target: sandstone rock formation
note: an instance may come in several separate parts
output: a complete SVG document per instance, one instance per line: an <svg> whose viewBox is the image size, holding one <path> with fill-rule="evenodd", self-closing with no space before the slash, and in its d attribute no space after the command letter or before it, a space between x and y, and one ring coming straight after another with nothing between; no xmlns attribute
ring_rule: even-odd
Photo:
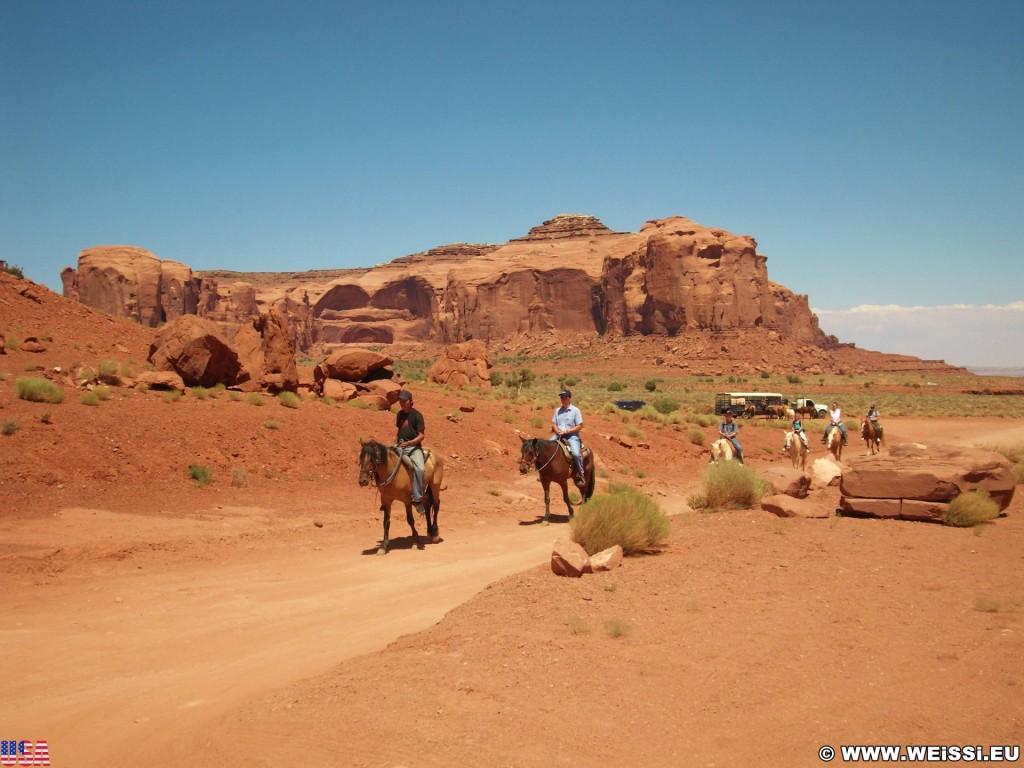
<svg viewBox="0 0 1024 768"><path fill-rule="evenodd" d="M396 403L401 389L400 383L394 380L394 373L391 369L392 359L382 354L370 350L358 348L348 348L335 352L314 368L315 391L322 396L344 401L358 399L370 407L386 410Z"/></svg>
<svg viewBox="0 0 1024 768"><path fill-rule="evenodd" d="M490 392L492 388L490 377L491 362L485 346L479 339L447 346L428 372L428 380L453 388L474 387L483 392Z"/></svg>
<svg viewBox="0 0 1024 768"><path fill-rule="evenodd" d="M762 477L769 483L774 494L782 494L797 498L806 498L809 492L811 482L809 477L798 469L784 466L770 466L761 473Z"/></svg>
<svg viewBox="0 0 1024 768"><path fill-rule="evenodd" d="M185 385L211 387L217 384L232 385L236 383L241 367L237 354L213 322L191 315L185 315L158 331L147 358L158 371L172 371L180 375Z"/></svg>
<svg viewBox="0 0 1024 768"><path fill-rule="evenodd" d="M757 253L755 238L703 226L681 216L649 221L637 232L614 232L590 215L559 215L502 245L456 243L363 269L265 273L193 272L183 265L160 260L142 249L106 246L81 252L78 270L64 269L65 294L113 314L128 315L152 326L190 312L218 323L227 338L278 302L284 307L296 351L326 355L344 345L431 343L444 346L478 339L488 345L511 338L558 333L560 338L575 333L608 339L629 336L669 338L678 343L677 362L692 373L715 375L722 366L736 364L736 355L722 351L733 340L758 358L744 363L749 369L729 370L741 375L767 370L791 370L795 359L807 373L846 372L835 354L842 346L822 333L805 297L769 280L766 256ZM913 358L891 361L890 370L920 370ZM872 362L858 351L845 349L862 366ZM932 369L949 368L939 361Z"/></svg>
<svg viewBox="0 0 1024 768"><path fill-rule="evenodd" d="M584 549L579 544L567 539L559 539L554 542L551 557L551 570L555 575L577 578L581 577L589 569L589 557Z"/></svg>
<svg viewBox="0 0 1024 768"><path fill-rule="evenodd" d="M1009 505L1016 487L1012 464L1002 454L966 447L938 445L899 444L890 447L889 453L852 459L841 481L841 509L847 512L876 516L916 520L939 520L945 506L961 493L977 489L985 489L1003 510Z"/></svg>
<svg viewBox="0 0 1024 768"><path fill-rule="evenodd" d="M154 327L182 316L197 314L201 281L194 277L189 267L181 263L160 259L145 249L128 246L101 246L84 250L79 254L77 271L66 267L61 273L65 295L113 316L134 318L147 327Z"/></svg>
<svg viewBox="0 0 1024 768"><path fill-rule="evenodd" d="M235 338L234 346L238 353L241 365L238 380L241 389L253 391L262 389L274 393L285 391L296 391L298 387L298 378L295 360L295 352L287 315L277 307L273 307L267 314L258 316L240 330Z"/></svg>

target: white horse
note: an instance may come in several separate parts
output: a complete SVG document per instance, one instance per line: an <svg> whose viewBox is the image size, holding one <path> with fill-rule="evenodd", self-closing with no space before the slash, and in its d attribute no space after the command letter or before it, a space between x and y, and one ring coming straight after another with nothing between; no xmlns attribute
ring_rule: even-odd
<svg viewBox="0 0 1024 768"><path fill-rule="evenodd" d="M710 455L711 453L710 463L714 464L720 461L732 461L735 457L735 449L731 440L724 438L720 438L712 443L710 447Z"/></svg>
<svg viewBox="0 0 1024 768"><path fill-rule="evenodd" d="M794 468L805 471L807 455L810 451L809 446L805 444L795 432L787 429L784 433L785 439L783 452L789 454Z"/></svg>
<svg viewBox="0 0 1024 768"><path fill-rule="evenodd" d="M786 418L792 421L795 417L795 410L791 407L787 407L785 414Z"/></svg>
<svg viewBox="0 0 1024 768"><path fill-rule="evenodd" d="M837 462L841 461L841 456L843 448L842 434L838 426L830 426L826 428L826 448L834 457Z"/></svg>

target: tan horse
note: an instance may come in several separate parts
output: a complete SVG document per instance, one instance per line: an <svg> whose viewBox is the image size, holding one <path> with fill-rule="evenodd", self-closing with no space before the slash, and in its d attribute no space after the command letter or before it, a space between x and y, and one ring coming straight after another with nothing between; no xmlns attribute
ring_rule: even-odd
<svg viewBox="0 0 1024 768"><path fill-rule="evenodd" d="M383 513L383 540L376 554L383 555L387 553L390 542L389 533L392 502L397 501L405 505L407 519L416 547L422 550L423 546L416 528L412 511L412 469L400 461L396 447L388 447L375 441L362 442L359 458L359 486L373 485L380 493L381 503L380 508ZM444 471L443 457L426 449L423 499L428 535L433 543L440 542L437 519L440 505L440 494Z"/></svg>
<svg viewBox="0 0 1024 768"><path fill-rule="evenodd" d="M783 452L789 454L794 469L799 469L805 472L807 456L810 450L793 430L784 430L784 443Z"/></svg>
<svg viewBox="0 0 1024 768"><path fill-rule="evenodd" d="M527 439L520 436L521 442L520 473L525 474L534 469L538 471L544 494L545 512L542 525L548 525L550 521L550 486L553 481L561 488L570 520L573 516L573 507L568 494L567 482L573 473L572 459L568 452L557 439L532 438ZM593 496L596 482L593 451L588 447L582 445L581 454L584 466L584 482L581 491L583 503Z"/></svg>
<svg viewBox="0 0 1024 768"><path fill-rule="evenodd" d="M841 461L841 456L843 447L842 434L838 427L834 427L830 425L826 429L826 450L831 453L837 462Z"/></svg>
<svg viewBox="0 0 1024 768"><path fill-rule="evenodd" d="M882 431L871 419L863 418L861 426L861 433L862 437L865 441L869 455L874 455L880 451L883 438Z"/></svg>
<svg viewBox="0 0 1024 768"><path fill-rule="evenodd" d="M767 418L773 420L780 420L787 417L787 413L790 409L784 405L770 405L765 408Z"/></svg>
<svg viewBox="0 0 1024 768"><path fill-rule="evenodd" d="M735 448L731 440L724 438L720 438L711 444L710 449L710 463L714 464L719 462L730 461L736 458L735 453Z"/></svg>

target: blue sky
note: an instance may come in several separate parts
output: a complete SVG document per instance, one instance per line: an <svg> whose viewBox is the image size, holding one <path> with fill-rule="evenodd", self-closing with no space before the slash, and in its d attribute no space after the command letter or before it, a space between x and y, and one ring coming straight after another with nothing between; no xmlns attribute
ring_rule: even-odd
<svg viewBox="0 0 1024 768"><path fill-rule="evenodd" d="M1024 366L1024 9L1021 0L838 2L486 2L195 2L2 0L0 15L0 258L21 266L28 277L60 290L59 271L91 245L130 244L201 269L272 270L366 266L450 242L503 242L560 213L591 213L613 229L635 231L648 219L677 215L757 238L772 279L809 298L826 331L864 347L976 365Z"/></svg>

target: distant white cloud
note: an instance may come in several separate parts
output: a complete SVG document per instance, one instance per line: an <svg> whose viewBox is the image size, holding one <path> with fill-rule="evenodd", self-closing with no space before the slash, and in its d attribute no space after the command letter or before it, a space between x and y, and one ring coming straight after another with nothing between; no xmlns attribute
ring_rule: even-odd
<svg viewBox="0 0 1024 768"><path fill-rule="evenodd" d="M852 342L861 348L890 353L911 355L925 359L941 359L956 366L1024 368L1024 301L1016 301L1003 305L972 305L958 304L934 306L859 305L843 310L814 309L824 333L836 335L842 342Z"/></svg>

